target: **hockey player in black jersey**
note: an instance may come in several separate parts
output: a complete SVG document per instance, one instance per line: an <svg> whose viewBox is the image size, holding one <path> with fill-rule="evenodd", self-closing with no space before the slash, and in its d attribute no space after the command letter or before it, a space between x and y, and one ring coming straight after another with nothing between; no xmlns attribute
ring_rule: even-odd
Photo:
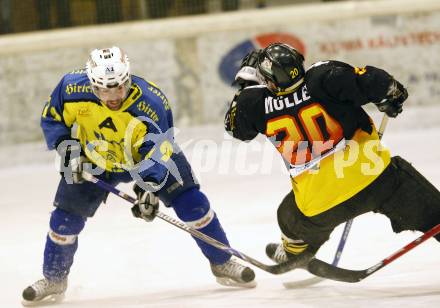
<svg viewBox="0 0 440 308"><path fill-rule="evenodd" d="M282 233L282 244L267 244L266 254L278 264L300 256L307 262L328 238L334 228L343 222L370 211L384 214L390 219L394 232L409 230L427 231L440 222L440 192L409 163L399 156L391 157L389 150L381 146L376 128L362 106L371 102L389 117L395 117L402 112L402 106L408 95L405 87L384 70L371 66L360 68L338 61L324 61L316 63L305 72L303 55L289 45L274 43L262 50L252 52L243 59L241 68L236 77L236 81L240 86L225 116L225 129L236 138L245 141L253 139L260 133L266 135L281 154L289 170L293 189L283 200L278 209L278 223ZM440 235L435 238L440 242Z"/></svg>

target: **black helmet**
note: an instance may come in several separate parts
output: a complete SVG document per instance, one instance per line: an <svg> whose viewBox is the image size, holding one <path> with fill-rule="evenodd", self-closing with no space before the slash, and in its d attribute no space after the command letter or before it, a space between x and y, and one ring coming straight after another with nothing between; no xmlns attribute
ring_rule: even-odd
<svg viewBox="0 0 440 308"><path fill-rule="evenodd" d="M302 54L289 45L281 43L273 43L261 51L258 60L258 64L257 66L260 73L265 79L270 81L275 84L278 92L288 92L295 89L303 82L305 73L303 62L304 62L304 58Z"/></svg>

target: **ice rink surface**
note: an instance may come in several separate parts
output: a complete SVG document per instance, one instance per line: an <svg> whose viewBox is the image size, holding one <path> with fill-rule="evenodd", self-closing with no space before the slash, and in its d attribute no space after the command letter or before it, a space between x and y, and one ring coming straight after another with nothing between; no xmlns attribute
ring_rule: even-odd
<svg viewBox="0 0 440 308"><path fill-rule="evenodd" d="M312 277L301 269L277 277L255 268L258 284L255 289L235 289L219 286L210 272L208 263L188 234L159 220L149 223L132 218L127 202L110 195L106 205L101 206L94 218L89 219L79 239L79 247L69 279L69 286L64 302L50 307L79 307L83 308L108 307L293 307L440 307L440 245L433 238L360 283L354 284L326 281L310 287L297 289L285 289L282 283ZM266 243L279 240L280 235L276 221L276 209L283 196L290 190L289 178L283 171L279 157L272 151L264 152L265 144L261 142L246 145L223 139L222 126L185 129L182 143L199 176L203 191L207 194L225 229L233 247L265 263L271 263L264 253ZM44 152L42 143L1 148L0 188L2 187L0 202L0 307L8 308L21 307L21 291L29 284L41 278L42 255L52 201L59 178L52 162L52 154ZM436 187L440 188L440 107L408 111L396 120L391 120L383 140L392 150L413 163ZM362 269L371 266L421 234L413 232L393 233L389 222L381 215L367 214L355 219L340 265L347 268ZM340 225L317 255L328 262L332 260L342 229ZM131 193L131 185L120 185L120 189ZM171 210L161 207L162 212L175 216Z"/></svg>

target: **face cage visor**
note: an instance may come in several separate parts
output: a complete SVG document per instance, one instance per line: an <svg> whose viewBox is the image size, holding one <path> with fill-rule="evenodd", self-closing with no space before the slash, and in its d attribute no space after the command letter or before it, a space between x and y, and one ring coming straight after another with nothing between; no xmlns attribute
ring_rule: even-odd
<svg viewBox="0 0 440 308"><path fill-rule="evenodd" d="M104 88L105 87L92 86L92 90L95 95L102 101L104 102L111 101L121 101L125 100L128 95L131 85L131 80L130 78L122 84L120 85L114 84L116 85L109 85L108 87Z"/></svg>

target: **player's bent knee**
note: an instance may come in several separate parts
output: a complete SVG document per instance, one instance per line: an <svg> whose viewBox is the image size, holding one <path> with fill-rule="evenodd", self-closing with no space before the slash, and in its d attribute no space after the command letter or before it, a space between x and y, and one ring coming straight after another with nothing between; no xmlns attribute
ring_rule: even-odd
<svg viewBox="0 0 440 308"><path fill-rule="evenodd" d="M86 219L83 217L69 212L59 208L57 208L51 213L50 224L50 229L48 235L51 240L57 244L62 245L69 245L75 243L78 235L84 228Z"/></svg>
<svg viewBox="0 0 440 308"><path fill-rule="evenodd" d="M283 233L287 235L292 235L290 231L289 233L288 226L289 226L291 221L292 221L291 217L294 216L292 212L295 206L294 200L294 196L292 191L290 191L283 199L277 210L277 213L278 223Z"/></svg>
<svg viewBox="0 0 440 308"><path fill-rule="evenodd" d="M284 216L286 212L290 212L292 207L295 206L294 197L293 191L290 191L283 199L277 211L277 217Z"/></svg>
<svg viewBox="0 0 440 308"><path fill-rule="evenodd" d="M193 188L186 191L173 200L172 205L178 217L191 227L198 229L202 229L210 223L215 216L215 213L210 207L209 201L205 195L197 188Z"/></svg>

